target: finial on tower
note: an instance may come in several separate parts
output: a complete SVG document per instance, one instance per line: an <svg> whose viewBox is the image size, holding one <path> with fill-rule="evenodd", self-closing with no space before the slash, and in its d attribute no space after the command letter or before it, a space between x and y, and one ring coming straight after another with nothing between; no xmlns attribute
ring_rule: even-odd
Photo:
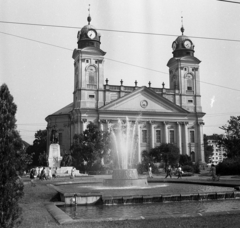
<svg viewBox="0 0 240 228"><path fill-rule="evenodd" d="M89 14L87 18L88 24L89 26L91 21L90 10L90 3L89 5L89 9L88 7Z"/></svg>
<svg viewBox="0 0 240 228"><path fill-rule="evenodd" d="M182 25L181 28L182 36L184 32L183 21L183 16L181 16L181 21Z"/></svg>

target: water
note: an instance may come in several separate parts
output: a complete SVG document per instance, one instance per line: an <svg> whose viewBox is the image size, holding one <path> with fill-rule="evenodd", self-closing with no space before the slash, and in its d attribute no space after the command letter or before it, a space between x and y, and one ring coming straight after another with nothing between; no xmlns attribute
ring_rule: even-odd
<svg viewBox="0 0 240 228"><path fill-rule="evenodd" d="M63 185L57 186L65 193L70 193L93 192L101 192L103 196L115 196L146 195L169 194L181 194L193 193L216 192L225 192L229 191L232 192L234 188L228 187L221 187L206 185L189 184L173 183L149 183L149 185L144 187L108 187L104 186L100 183L96 184L97 183L88 183L90 184L84 183L86 184L79 184Z"/></svg>
<svg viewBox="0 0 240 228"><path fill-rule="evenodd" d="M112 125L111 127L112 139L113 137L115 155L117 160L117 168L120 169L127 169L133 166L133 164L137 161L134 161L134 154L136 151L137 140L136 135L136 131L137 121L133 123L126 117L126 121L123 122L119 119L117 124Z"/></svg>
<svg viewBox="0 0 240 228"><path fill-rule="evenodd" d="M117 219L128 219L142 217L146 218L154 216L161 217L177 215L190 215L199 213L210 212L219 212L239 210L240 208L240 200L216 200L212 201L205 201L183 202L159 203L144 204L124 205L117 205L109 206L105 205L93 206L86 206L60 207L64 212L74 219L104 219L108 218Z"/></svg>

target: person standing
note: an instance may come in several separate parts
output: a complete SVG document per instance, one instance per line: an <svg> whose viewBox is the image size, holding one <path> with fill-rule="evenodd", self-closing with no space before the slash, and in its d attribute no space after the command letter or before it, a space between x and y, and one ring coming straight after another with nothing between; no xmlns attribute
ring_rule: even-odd
<svg viewBox="0 0 240 228"><path fill-rule="evenodd" d="M70 178L73 179L74 179L75 175L74 171L75 173L75 168L73 167L71 171L71 175Z"/></svg>
<svg viewBox="0 0 240 228"><path fill-rule="evenodd" d="M171 179L172 177L172 170L170 164L167 168L166 173L166 174L165 178L167 178L169 175Z"/></svg>
<svg viewBox="0 0 240 228"><path fill-rule="evenodd" d="M150 162L149 164L148 170L149 174L149 178L153 178L152 173L152 168Z"/></svg>
<svg viewBox="0 0 240 228"><path fill-rule="evenodd" d="M52 177L52 172L51 167L49 167L48 174L48 179L50 179L51 181Z"/></svg>
<svg viewBox="0 0 240 228"><path fill-rule="evenodd" d="M182 178L182 169L180 165L179 165L177 170L178 178L176 179Z"/></svg>
<svg viewBox="0 0 240 228"><path fill-rule="evenodd" d="M36 178L34 176L35 172L33 167L30 171L30 176L31 186L35 187L36 186L34 182L34 178Z"/></svg>

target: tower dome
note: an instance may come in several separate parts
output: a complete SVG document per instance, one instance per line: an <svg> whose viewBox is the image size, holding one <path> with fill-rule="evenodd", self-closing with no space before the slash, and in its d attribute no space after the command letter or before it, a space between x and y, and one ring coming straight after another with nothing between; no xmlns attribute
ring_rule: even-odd
<svg viewBox="0 0 240 228"><path fill-rule="evenodd" d="M184 29L182 25L181 29L182 35L178 36L176 40L172 43L173 55L175 57L192 56L194 56L194 45L192 41L188 37L184 35Z"/></svg>
<svg viewBox="0 0 240 228"><path fill-rule="evenodd" d="M88 25L86 25L79 31L77 36L78 40L78 48L80 49L91 46L95 47L100 48L101 41L100 43L101 34L97 32L97 31L94 26L90 24L91 20L91 16L90 15L87 17Z"/></svg>

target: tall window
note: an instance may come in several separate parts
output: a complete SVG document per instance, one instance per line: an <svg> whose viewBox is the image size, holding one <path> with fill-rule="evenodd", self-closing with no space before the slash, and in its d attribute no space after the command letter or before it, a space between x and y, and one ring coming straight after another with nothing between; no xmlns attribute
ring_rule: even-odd
<svg viewBox="0 0 240 228"><path fill-rule="evenodd" d="M142 143L147 143L147 130L142 130Z"/></svg>
<svg viewBox="0 0 240 228"><path fill-rule="evenodd" d="M193 143L195 142L194 131L190 131L190 142Z"/></svg>
<svg viewBox="0 0 240 228"><path fill-rule="evenodd" d="M161 130L156 130L156 143L161 143Z"/></svg>
<svg viewBox="0 0 240 228"><path fill-rule="evenodd" d="M91 66L87 69L88 79L88 84L92 84L96 85L97 83L97 76L95 67Z"/></svg>
<svg viewBox="0 0 240 228"><path fill-rule="evenodd" d="M170 143L174 143L174 130L170 130Z"/></svg>

